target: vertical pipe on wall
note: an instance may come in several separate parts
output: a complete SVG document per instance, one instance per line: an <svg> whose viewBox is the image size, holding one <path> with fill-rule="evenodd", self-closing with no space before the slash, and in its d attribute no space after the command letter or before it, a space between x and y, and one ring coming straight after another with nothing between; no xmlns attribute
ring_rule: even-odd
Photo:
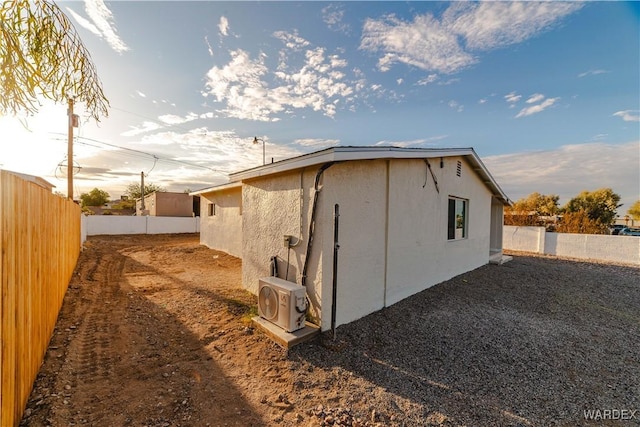
<svg viewBox="0 0 640 427"><path fill-rule="evenodd" d="M336 332L337 294L337 280L338 262L339 240L339 204L335 204L334 209L334 240L333 244L334 248L333 250L332 293L331 322L331 327L334 341L336 338Z"/></svg>
<svg viewBox="0 0 640 427"><path fill-rule="evenodd" d="M383 307L387 307L387 293L388 271L388 262L389 240L389 227L390 205L390 160L386 160L386 177L385 190L386 194L385 196L386 200L385 223L385 231L384 229L385 236L384 259L384 276L383 303Z"/></svg>

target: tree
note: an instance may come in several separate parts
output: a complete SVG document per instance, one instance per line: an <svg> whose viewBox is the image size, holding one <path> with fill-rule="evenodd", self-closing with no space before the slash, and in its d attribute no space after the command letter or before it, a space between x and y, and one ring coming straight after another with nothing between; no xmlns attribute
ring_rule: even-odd
<svg viewBox="0 0 640 427"><path fill-rule="evenodd" d="M101 206L108 202L110 195L106 191L98 189L99 188L95 188L88 193L84 193L80 195L81 202L83 207L90 206Z"/></svg>
<svg viewBox="0 0 640 427"><path fill-rule="evenodd" d="M132 183L127 186L125 193L130 199L139 199L141 196L141 187L139 183ZM155 184L145 184L144 189L144 194L146 195L156 191L162 192L167 190L163 187Z"/></svg>
<svg viewBox="0 0 640 427"><path fill-rule="evenodd" d="M640 200L637 200L637 201L633 203L627 212L634 220L640 220Z"/></svg>
<svg viewBox="0 0 640 427"><path fill-rule="evenodd" d="M65 102L72 97L85 103L86 109L97 122L101 116L108 116L108 102L90 55L70 21L57 5L47 0L13 0L1 2L0 11L0 115L24 113L33 114L38 110L40 97L59 102Z"/></svg>
<svg viewBox="0 0 640 427"><path fill-rule="evenodd" d="M609 226L615 221L617 208L623 205L618 204L621 198L618 194L614 193L611 188L602 188L591 192L584 191L577 196L573 198L567 203L563 209L565 213L575 213L583 210L591 220L596 221L605 226Z"/></svg>
<svg viewBox="0 0 640 427"><path fill-rule="evenodd" d="M514 203L512 210L518 212L525 212L534 213L539 216L548 216L555 215L558 211L558 204L559 196L554 194L549 195L545 195L535 192L529 195L525 198L520 199Z"/></svg>
<svg viewBox="0 0 640 427"><path fill-rule="evenodd" d="M556 227L556 231L560 233L598 234L609 234L609 229L607 225L602 224L599 220L595 220L589 217L587 212L583 210L573 212L568 212L563 215L561 220Z"/></svg>
<svg viewBox="0 0 640 427"><path fill-rule="evenodd" d="M558 211L558 205L559 195L545 195L535 192L526 197L514 202L514 206L505 208L505 224L510 225L529 226L540 225L545 222L539 216L554 216Z"/></svg>

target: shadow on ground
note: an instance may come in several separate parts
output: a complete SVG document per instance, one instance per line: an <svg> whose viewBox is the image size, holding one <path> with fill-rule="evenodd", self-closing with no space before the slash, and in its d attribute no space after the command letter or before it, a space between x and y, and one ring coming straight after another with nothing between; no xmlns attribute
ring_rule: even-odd
<svg viewBox="0 0 640 427"><path fill-rule="evenodd" d="M117 244L97 239L82 254L63 305L56 328L21 424L26 426L107 425L184 426L260 426L265 424L236 386L225 374L212 354L216 346L207 347L215 338L215 331L199 334L185 324L175 311L153 301L149 294L159 282L171 276L135 260L126 250L127 238ZM199 306L224 312L227 296L211 294L201 299ZM174 278L171 284L176 288L186 284ZM122 249L107 248L112 244Z"/></svg>

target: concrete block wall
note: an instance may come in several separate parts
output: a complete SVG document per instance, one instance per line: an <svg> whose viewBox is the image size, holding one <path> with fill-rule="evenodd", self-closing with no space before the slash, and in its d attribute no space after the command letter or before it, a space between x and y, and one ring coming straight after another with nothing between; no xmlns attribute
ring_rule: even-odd
<svg viewBox="0 0 640 427"><path fill-rule="evenodd" d="M593 260L640 265L640 237L636 236L601 235L562 233L546 233L544 227L532 227L504 226L503 243L503 249L508 250L529 252L588 260Z"/></svg>
<svg viewBox="0 0 640 427"><path fill-rule="evenodd" d="M162 217L140 216L124 216L96 215L88 216L82 215L81 228L81 239L83 243L89 235L98 235L150 234L179 233L195 233L200 232L200 218L196 217Z"/></svg>

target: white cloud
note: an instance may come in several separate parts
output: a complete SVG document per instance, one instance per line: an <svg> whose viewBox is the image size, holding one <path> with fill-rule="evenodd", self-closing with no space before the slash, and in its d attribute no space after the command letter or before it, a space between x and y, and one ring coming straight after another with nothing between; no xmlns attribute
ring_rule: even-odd
<svg viewBox="0 0 640 427"><path fill-rule="evenodd" d="M554 25L562 18L580 9L582 4L574 2L482 2L473 4L463 3L456 3L445 12L445 21L451 21L452 31L462 36L466 42L467 48L475 50L488 50L521 42L540 34Z"/></svg>
<svg viewBox="0 0 640 427"><path fill-rule="evenodd" d="M539 104L524 108L515 116L517 118L524 117L541 112L555 104L560 98L556 97L557 98L548 98Z"/></svg>
<svg viewBox="0 0 640 427"><path fill-rule="evenodd" d="M425 85L430 84L434 82L438 79L438 75L436 74L431 74L424 78L419 80L416 84L419 85Z"/></svg>
<svg viewBox="0 0 640 427"><path fill-rule="evenodd" d="M450 100L448 103L448 106L453 109L454 109L458 112L462 112L464 110L464 106L459 104L458 102L454 100Z"/></svg>
<svg viewBox="0 0 640 427"><path fill-rule="evenodd" d="M504 96L505 99L508 103L513 104L519 101L522 97L521 95L517 95L516 92L512 92Z"/></svg>
<svg viewBox="0 0 640 427"><path fill-rule="evenodd" d="M209 41L207 36L205 36L204 39L206 45L208 50L209 55L212 57L214 56L214 52L212 47Z"/></svg>
<svg viewBox="0 0 640 427"><path fill-rule="evenodd" d="M597 69L593 70L589 70L585 72L578 74L579 79L580 78L592 75L597 75L607 73L609 73L609 71L600 69Z"/></svg>
<svg viewBox="0 0 640 427"><path fill-rule="evenodd" d="M71 9L67 7L67 10L71 16L75 19L78 24L92 33L97 36L101 38L102 34L98 28L91 22L75 12Z"/></svg>
<svg viewBox="0 0 640 427"><path fill-rule="evenodd" d="M275 38L283 42L287 48L295 51L299 51L306 47L310 45L310 42L303 38L298 35L297 30L292 33L284 31L277 31L272 34Z"/></svg>
<svg viewBox="0 0 640 427"><path fill-rule="evenodd" d="M530 104L542 101L545 97L544 95L540 94L534 94L528 99L526 101L527 104Z"/></svg>
<svg viewBox="0 0 640 427"><path fill-rule="evenodd" d="M479 61L475 52L490 50L521 42L537 35L549 29L564 17L582 7L581 3L565 2L456 2L451 5L439 19L430 13L415 16L412 22L403 21L391 14L380 19L368 19L364 22L360 49L381 53L378 62L378 68L382 71L388 71L395 62L417 67L424 70L446 73L454 73Z"/></svg>
<svg viewBox="0 0 640 427"><path fill-rule="evenodd" d="M130 126L131 129L122 133L121 132L121 136L125 136L127 137L134 136L145 133L160 129L163 126L154 122L148 121L144 121L141 126Z"/></svg>
<svg viewBox="0 0 640 427"><path fill-rule="evenodd" d="M228 36L229 24L228 20L225 16L221 16L218 26L221 36Z"/></svg>
<svg viewBox="0 0 640 427"><path fill-rule="evenodd" d="M485 98L481 99L478 101L478 104L485 104L487 101L487 99L483 99Z"/></svg>
<svg viewBox="0 0 640 427"><path fill-rule="evenodd" d="M311 147L314 149L321 149L325 147L330 147L339 145L340 141L336 139L320 139L307 138L303 139L298 139L294 140L294 143L304 147Z"/></svg>
<svg viewBox="0 0 640 427"><path fill-rule="evenodd" d="M378 62L378 68L382 71L388 71L394 63L401 63L425 70L437 71L443 73L452 73L478 61L470 52L465 52L458 42L457 35L430 14L415 17L413 22L404 22L392 15L387 16L380 20L367 19L364 24L360 48L366 50L375 52L379 51L383 53Z"/></svg>
<svg viewBox="0 0 640 427"><path fill-rule="evenodd" d="M639 122L640 122L640 111L638 110L625 110L623 111L619 111L613 114L613 116L617 116L622 118L624 121Z"/></svg>
<svg viewBox="0 0 640 427"><path fill-rule="evenodd" d="M200 115L190 112L184 117L172 114L168 114L164 115L158 117L159 120L165 124L170 125L177 125L189 122L200 118Z"/></svg>
<svg viewBox="0 0 640 427"><path fill-rule="evenodd" d="M322 9L322 16L323 20L327 25L329 29L347 34L351 32L350 26L343 21L344 17L344 10L343 6L337 3L330 3L329 5Z"/></svg>
<svg viewBox="0 0 640 427"><path fill-rule="evenodd" d="M379 141L374 144L374 146L389 146L406 148L409 147L413 147L429 145L438 145L437 142L447 138L449 135L438 135L432 137L410 140L393 141L385 140Z"/></svg>
<svg viewBox="0 0 640 427"><path fill-rule="evenodd" d="M622 144L611 144L596 142L561 146L556 149L484 157L483 161L506 194L514 201L535 192L560 195L561 206L585 189L591 191L605 187L611 188L622 197L623 208L619 209L618 213L623 213L637 199L640 192L640 178L638 168L640 160L640 140Z"/></svg>
<svg viewBox="0 0 640 427"><path fill-rule="evenodd" d="M353 101L354 94L357 90L353 83L346 81L346 74L341 70L347 66L347 61L336 55L327 55L325 49L318 47L312 48L309 42L294 33L278 32L273 35L285 44L285 51L281 52L277 71L271 72L266 65L266 55L262 54L257 58L251 58L247 52L240 49L230 52L231 58L229 63L221 67L213 66L206 75L206 96L213 96L216 101L226 103L226 108L218 111L229 117L262 121L277 121L281 119L277 114L293 114L294 110L310 108L332 118L339 107ZM289 57L294 55L302 65L292 67Z"/></svg>
<svg viewBox="0 0 640 427"><path fill-rule="evenodd" d="M118 36L112 13L102 0L85 0L85 11L93 23L93 27L98 30L97 34L93 29L88 29L101 38L105 40L114 51L121 53L129 50L129 48L119 36ZM84 26L82 22L78 21L82 25Z"/></svg>
<svg viewBox="0 0 640 427"><path fill-rule="evenodd" d="M461 80L458 78L450 78L452 79L447 79L449 80L439 82L438 85L443 86L445 86L453 84L458 82Z"/></svg>

